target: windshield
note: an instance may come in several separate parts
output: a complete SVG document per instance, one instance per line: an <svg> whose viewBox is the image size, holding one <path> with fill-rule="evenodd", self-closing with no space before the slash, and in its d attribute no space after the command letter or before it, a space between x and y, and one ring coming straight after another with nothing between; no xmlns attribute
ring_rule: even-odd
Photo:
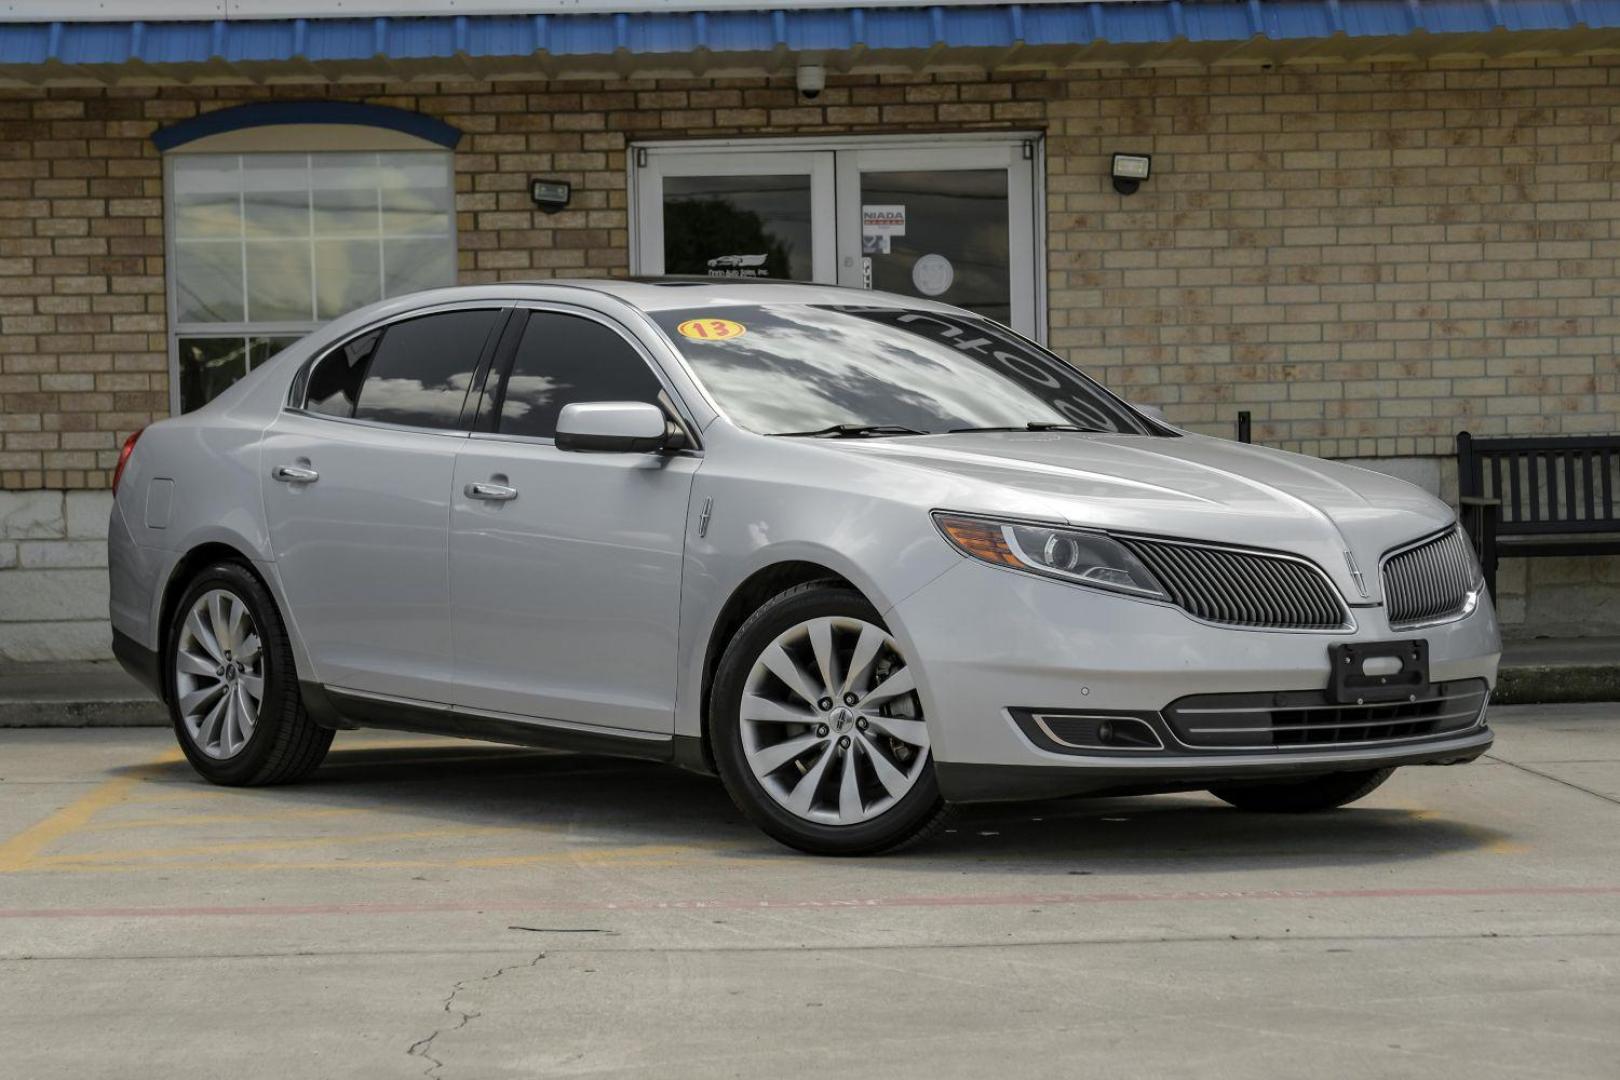
<svg viewBox="0 0 1620 1080"><path fill-rule="evenodd" d="M997 324L976 317L889 308L774 303L651 312L724 412L742 427L762 434L861 433L898 435L980 429L1069 428L1131 434L1159 434L1154 427L1065 361Z"/></svg>

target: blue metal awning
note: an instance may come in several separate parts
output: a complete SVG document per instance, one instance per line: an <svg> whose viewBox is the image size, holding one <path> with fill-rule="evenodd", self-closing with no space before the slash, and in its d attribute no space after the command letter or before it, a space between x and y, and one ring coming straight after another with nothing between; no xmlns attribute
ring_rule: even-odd
<svg viewBox="0 0 1620 1080"><path fill-rule="evenodd" d="M781 10L653 11L566 14L235 20L0 23L0 79L36 83L301 77L375 77L439 75L701 73L778 69L794 55L814 54L836 69L906 68L944 61L1019 65L1277 62L1413 55L1573 54L1620 51L1620 0L1145 0L1135 3L1049 3Z"/></svg>

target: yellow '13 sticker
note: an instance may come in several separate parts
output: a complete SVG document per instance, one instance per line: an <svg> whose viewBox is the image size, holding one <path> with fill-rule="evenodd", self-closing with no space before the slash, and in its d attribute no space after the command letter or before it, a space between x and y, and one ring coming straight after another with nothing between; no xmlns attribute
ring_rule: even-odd
<svg viewBox="0 0 1620 1080"><path fill-rule="evenodd" d="M709 318L686 320L677 326L678 333L687 338L698 340L724 340L740 336L746 332L746 328L741 324L730 320Z"/></svg>

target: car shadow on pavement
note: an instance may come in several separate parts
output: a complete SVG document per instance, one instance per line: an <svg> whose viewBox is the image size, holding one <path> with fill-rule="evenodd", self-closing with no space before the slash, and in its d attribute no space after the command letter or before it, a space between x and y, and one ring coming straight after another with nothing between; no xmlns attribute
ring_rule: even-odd
<svg viewBox="0 0 1620 1080"><path fill-rule="evenodd" d="M921 864L946 863L959 872L1072 875L1213 873L1267 867L1325 867L1397 863L1502 845L1512 839L1504 833L1430 811L1392 807L1375 795L1365 805L1312 815L1262 814L1237 811L1202 793L1129 798L1064 800L959 807L939 835L897 856L867 861L872 869L915 869ZM760 834L733 805L718 780L657 763L457 741L345 748L341 733L325 764L306 781L285 787L220 790L280 809L342 809L403 814L455 826L547 831L566 830L570 839L618 845L677 845L728 860L803 858ZM207 785L183 762L141 767L148 783L189 786Z"/></svg>

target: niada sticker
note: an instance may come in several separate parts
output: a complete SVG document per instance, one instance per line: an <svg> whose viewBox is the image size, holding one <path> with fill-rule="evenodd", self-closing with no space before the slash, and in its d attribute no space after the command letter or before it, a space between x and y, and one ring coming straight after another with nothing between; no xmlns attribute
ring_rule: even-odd
<svg viewBox="0 0 1620 1080"><path fill-rule="evenodd" d="M745 326L732 320L711 318L683 320L677 327L677 332L682 336L690 339L711 341L732 339L740 336L746 332Z"/></svg>
<svg viewBox="0 0 1620 1080"><path fill-rule="evenodd" d="M862 237L887 236L906 236L906 207L902 204L864 204L862 208Z"/></svg>
<svg viewBox="0 0 1620 1080"><path fill-rule="evenodd" d="M927 296L938 296L949 290L954 280L954 269L951 263L945 256L937 254L928 254L919 258L912 268L912 278L914 286L920 294Z"/></svg>

